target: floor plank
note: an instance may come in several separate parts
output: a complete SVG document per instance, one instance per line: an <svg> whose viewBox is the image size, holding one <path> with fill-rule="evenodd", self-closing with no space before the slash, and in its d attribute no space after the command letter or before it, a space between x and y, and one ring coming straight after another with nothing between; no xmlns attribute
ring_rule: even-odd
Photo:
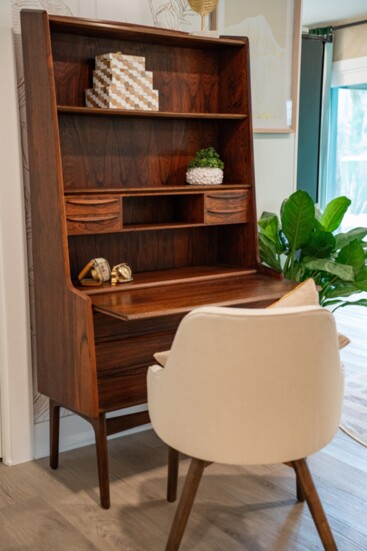
<svg viewBox="0 0 367 551"><path fill-rule="evenodd" d="M49 550L76 551L163 551L176 506L165 501L167 449L152 430L109 441L111 492L111 510L100 509L95 453L93 445L61 454L59 470L51 471L47 458L8 468L0 463L0 551L44 551ZM182 551L322 551L322 546L306 504L297 503L294 471L283 465L245 467L214 464L206 469L181 547ZM309 465L340 551L367 551L367 449L339 430L334 440L323 450L309 458ZM339 311L336 316L339 330L351 338L351 344L341 352L347 377L367 368L367 310L354 308L355 312ZM182 487L189 461L184 457L180 463L179 492Z"/></svg>
<svg viewBox="0 0 367 551"><path fill-rule="evenodd" d="M9 468L0 464L0 547L1 551L45 550L52 549L66 549L116 551L162 551L176 507L165 501L166 469L166 449L152 431L110 441L112 508L106 512L98 506L98 487L93 446L61 454L59 470L49 470L47 458ZM182 545L182 551L270 551L306 551L323 549L306 505L297 503L295 495L295 481L292 469L282 465L248 467L219 465L215 464L206 469ZM365 551L367 547L367 450L352 440L340 431L333 442L323 450L308 460L340 551ZM185 457L180 463L179 489L181 489L189 460ZM71 534L76 544L70 542ZM348 453L344 461L344 449Z"/></svg>

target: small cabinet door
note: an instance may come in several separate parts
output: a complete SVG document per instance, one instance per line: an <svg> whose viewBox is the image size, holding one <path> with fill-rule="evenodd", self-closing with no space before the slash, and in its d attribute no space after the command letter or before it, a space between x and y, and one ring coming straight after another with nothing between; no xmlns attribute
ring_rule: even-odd
<svg viewBox="0 0 367 551"><path fill-rule="evenodd" d="M68 235L96 233L105 233L122 230L122 219L121 196L99 195L97 196L65 196L65 206L67 226Z"/></svg>
<svg viewBox="0 0 367 551"><path fill-rule="evenodd" d="M204 219L206 224L221 224L240 223L247 222L248 214L248 191L244 191L219 192L209 192L205 194L205 214Z"/></svg>

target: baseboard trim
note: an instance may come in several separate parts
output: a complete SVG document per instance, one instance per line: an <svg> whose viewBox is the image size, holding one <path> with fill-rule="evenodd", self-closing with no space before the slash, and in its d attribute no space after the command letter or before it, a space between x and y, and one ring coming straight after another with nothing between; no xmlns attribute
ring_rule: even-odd
<svg viewBox="0 0 367 551"><path fill-rule="evenodd" d="M94 432L89 423L77 415L72 414L60 418L60 453L81 447L94 444L95 443ZM49 421L44 421L34 425L34 458L37 459L49 456ZM119 433L107 437L111 439L136 433L151 429L151 425L147 424ZM146 405L143 405L114 412L109 417L128 414L147 410Z"/></svg>

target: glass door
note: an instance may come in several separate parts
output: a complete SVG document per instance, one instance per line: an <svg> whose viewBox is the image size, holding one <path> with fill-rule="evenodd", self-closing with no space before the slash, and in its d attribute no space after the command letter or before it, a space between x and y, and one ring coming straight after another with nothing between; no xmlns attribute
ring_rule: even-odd
<svg viewBox="0 0 367 551"><path fill-rule="evenodd" d="M333 88L331 94L331 120L329 147L328 167L326 185L321 194L321 207L336 196L345 195L351 199L352 203L343 220L343 231L358 226L367 226L367 83L355 85Z"/></svg>

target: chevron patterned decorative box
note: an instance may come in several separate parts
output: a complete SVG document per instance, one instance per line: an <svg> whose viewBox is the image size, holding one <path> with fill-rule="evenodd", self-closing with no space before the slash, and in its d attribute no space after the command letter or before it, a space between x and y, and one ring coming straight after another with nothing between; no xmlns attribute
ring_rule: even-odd
<svg viewBox="0 0 367 551"><path fill-rule="evenodd" d="M112 86L98 87L86 90L86 106L94 108L109 108L135 110L143 110L158 111L158 90L151 90L149 95L147 94L139 94L136 90L128 91L122 87L111 85Z"/></svg>
<svg viewBox="0 0 367 551"><path fill-rule="evenodd" d="M93 72L93 87L115 85L125 87L134 87L139 86L143 89L149 90L153 89L153 73L149 71L119 70L121 69L98 69Z"/></svg>
<svg viewBox="0 0 367 551"><path fill-rule="evenodd" d="M159 111L159 95L158 90L153 89L153 72L145 70L145 57L126 55L118 52L100 55L95 57L95 69L93 72L93 88L85 91L86 101L86 107Z"/></svg>
<svg viewBox="0 0 367 551"><path fill-rule="evenodd" d="M123 54L120 51L115 53L109 53L97 56L95 58L96 69L120 69L124 70L128 69L136 71L145 71L145 57L135 56Z"/></svg>

